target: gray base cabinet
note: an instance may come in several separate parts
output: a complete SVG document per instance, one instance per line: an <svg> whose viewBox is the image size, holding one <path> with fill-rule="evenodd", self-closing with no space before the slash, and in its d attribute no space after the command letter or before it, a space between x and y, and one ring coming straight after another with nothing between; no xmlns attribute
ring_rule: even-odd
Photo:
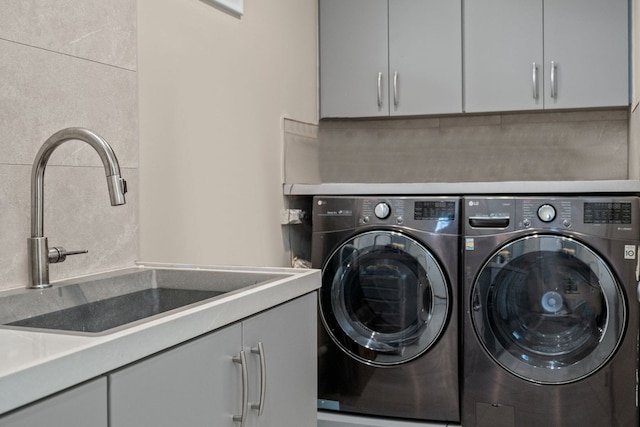
<svg viewBox="0 0 640 427"><path fill-rule="evenodd" d="M110 391L110 407L111 427L158 426L234 426L232 416L240 412L239 397L240 371L231 358L238 353L238 338L241 333L241 325L234 325L213 333L203 338L187 343L109 375Z"/></svg>
<svg viewBox="0 0 640 427"><path fill-rule="evenodd" d="M316 425L316 392L317 388L316 369L316 297L313 293L267 311L132 365L109 375L110 427L171 427L182 425L191 427L210 426L310 427Z"/></svg>
<svg viewBox="0 0 640 427"><path fill-rule="evenodd" d="M4 416L0 417L0 427L80 427L107 427L108 420L107 413L107 380L104 376L92 381L55 395Z"/></svg>
<svg viewBox="0 0 640 427"><path fill-rule="evenodd" d="M264 399L264 409L261 416L256 409L250 410L246 427L316 427L317 411L317 308L316 292L300 299L250 318L243 322L243 348L248 351L259 343L263 344L265 360L264 367L260 368L260 358L255 353L249 359L249 402L254 404L260 401L261 373L267 378Z"/></svg>

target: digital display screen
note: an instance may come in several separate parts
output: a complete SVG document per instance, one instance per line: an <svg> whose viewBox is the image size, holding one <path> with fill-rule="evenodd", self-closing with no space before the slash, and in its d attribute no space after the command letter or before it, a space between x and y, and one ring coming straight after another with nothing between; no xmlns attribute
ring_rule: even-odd
<svg viewBox="0 0 640 427"><path fill-rule="evenodd" d="M451 201L416 201L414 207L414 220L455 220L456 210L456 203Z"/></svg>
<svg viewBox="0 0 640 427"><path fill-rule="evenodd" d="M632 220L631 215L631 203L609 202L597 202L593 203L584 203L584 224L631 224Z"/></svg>

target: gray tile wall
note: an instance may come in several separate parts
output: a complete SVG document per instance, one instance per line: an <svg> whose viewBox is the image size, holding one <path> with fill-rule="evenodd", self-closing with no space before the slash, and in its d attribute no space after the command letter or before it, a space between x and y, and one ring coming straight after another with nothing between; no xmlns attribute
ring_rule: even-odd
<svg viewBox="0 0 640 427"><path fill-rule="evenodd" d="M628 178L628 141L629 111L624 109L589 111L516 113L488 115L476 115L396 120L344 120L322 121L318 128L320 182L449 182L539 180L603 180Z"/></svg>
<svg viewBox="0 0 640 427"><path fill-rule="evenodd" d="M0 289L24 286L27 281L26 239L30 232L30 175L32 162L39 147L51 134L65 127L78 126L90 128L106 139L113 147L128 185L127 204L119 207L110 207L104 171L98 155L86 144L76 141L68 141L55 151L50 160L45 179L44 231L51 246L63 246L67 249L88 249L90 253L67 258L64 263L51 265L51 280L132 265L137 257L138 233L138 131L136 53L136 0L4 0L1 7L0 24Z"/></svg>

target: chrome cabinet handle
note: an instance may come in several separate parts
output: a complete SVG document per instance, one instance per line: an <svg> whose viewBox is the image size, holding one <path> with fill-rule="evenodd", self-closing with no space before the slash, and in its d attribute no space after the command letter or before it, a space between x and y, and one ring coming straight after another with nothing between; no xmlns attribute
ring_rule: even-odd
<svg viewBox="0 0 640 427"><path fill-rule="evenodd" d="M535 62L533 62L532 73L533 96L533 99L537 100L538 98L538 92L537 71L537 66Z"/></svg>
<svg viewBox="0 0 640 427"><path fill-rule="evenodd" d="M246 422L248 409L248 372L246 358L244 351L240 351L239 356L234 357L232 358L233 362L241 365L242 369L242 383L243 391L242 389L241 414L233 416L233 422L240 422L240 427L244 427Z"/></svg>
<svg viewBox="0 0 640 427"><path fill-rule="evenodd" d="M394 104L397 108L398 104L398 72L394 72L393 83L394 103Z"/></svg>
<svg viewBox="0 0 640 427"><path fill-rule="evenodd" d="M377 93L378 107L382 107L382 81L383 73L379 71L377 79Z"/></svg>
<svg viewBox="0 0 640 427"><path fill-rule="evenodd" d="M550 79L551 81L551 96L552 100L557 98L557 94L556 63L553 61L551 61Z"/></svg>
<svg viewBox="0 0 640 427"><path fill-rule="evenodd" d="M258 416L262 415L264 410L264 406L266 391L266 367L264 347L262 342L258 342L258 346L251 349L251 353L259 355L260 361L260 379L261 383L259 403L255 404L251 404L251 408L258 410Z"/></svg>

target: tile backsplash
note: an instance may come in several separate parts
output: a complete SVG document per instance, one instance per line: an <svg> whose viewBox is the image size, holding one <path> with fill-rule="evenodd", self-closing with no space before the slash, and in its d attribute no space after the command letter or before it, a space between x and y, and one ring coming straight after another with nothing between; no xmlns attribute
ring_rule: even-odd
<svg viewBox="0 0 640 427"><path fill-rule="evenodd" d="M367 183L503 181L536 180L615 180L628 178L628 139L629 115L628 108L559 112L537 112L378 120L322 120L318 127L317 155L319 159L319 182L358 182ZM313 175L305 181L314 181Z"/></svg>
<svg viewBox="0 0 640 427"><path fill-rule="evenodd" d="M42 0L8 0L3 3L3 12L0 16L0 225L2 240L0 248L0 290L27 284L27 261L26 240L30 232L30 180L32 163L39 148L50 135L64 127L79 126L91 129L107 140L113 147L128 185L127 204L119 207L110 206L104 170L96 152L86 144L76 141L66 142L52 154L45 176L44 234L48 237L50 246L64 246L67 250L88 249L90 253L67 258L64 263L51 265L51 280L132 265L137 257L138 239L138 127L136 59L136 0L64 0L53 2Z"/></svg>

